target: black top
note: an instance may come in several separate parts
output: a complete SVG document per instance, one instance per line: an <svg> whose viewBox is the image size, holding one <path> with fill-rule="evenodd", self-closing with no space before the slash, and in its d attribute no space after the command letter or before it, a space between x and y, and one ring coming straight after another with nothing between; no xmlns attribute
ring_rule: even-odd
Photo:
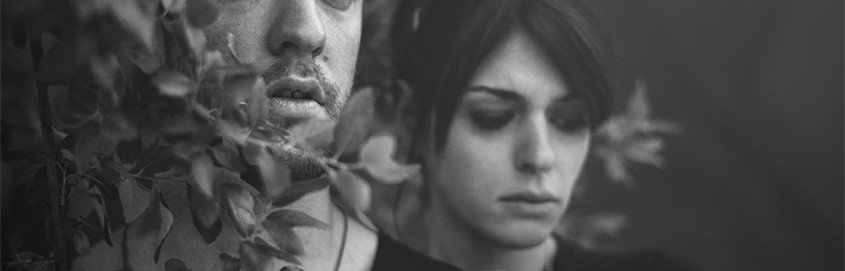
<svg viewBox="0 0 845 271"><path fill-rule="evenodd" d="M581 248L576 245L561 239L557 239L558 247L553 264L553 269L561 271L579 271L583 270L598 271L638 271L642 270L657 271L669 271L692 270L689 266L658 251L650 250L613 254L591 251Z"/></svg>
<svg viewBox="0 0 845 271"><path fill-rule="evenodd" d="M406 246L395 241L391 238L383 233L379 233L378 240L378 245L373 266L372 271L402 271L406 270L411 271L430 271L434 270L443 271L458 271L459 269L446 263L436 260L425 255L412 250Z"/></svg>
<svg viewBox="0 0 845 271"><path fill-rule="evenodd" d="M615 254L587 250L562 239L556 238L558 246L555 256L552 269L558 271L671 271L694 270L685 264L665 254L655 250L646 250ZM387 235L379 233L378 246L372 271L393 271L397 270L420 271L440 270L447 271L461 270L449 264L434 259L412 250L406 246L395 241Z"/></svg>

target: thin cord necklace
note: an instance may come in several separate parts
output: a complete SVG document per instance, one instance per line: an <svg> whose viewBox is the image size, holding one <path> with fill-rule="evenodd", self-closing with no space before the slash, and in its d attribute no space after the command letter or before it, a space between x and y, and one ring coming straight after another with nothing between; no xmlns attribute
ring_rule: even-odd
<svg viewBox="0 0 845 271"><path fill-rule="evenodd" d="M345 247L347 239L348 227L348 217L341 211L340 213L343 218L343 234L342 236L340 250L339 250L334 269L335 271L339 271L343 256L344 256ZM340 210L339 206L338 209Z"/></svg>

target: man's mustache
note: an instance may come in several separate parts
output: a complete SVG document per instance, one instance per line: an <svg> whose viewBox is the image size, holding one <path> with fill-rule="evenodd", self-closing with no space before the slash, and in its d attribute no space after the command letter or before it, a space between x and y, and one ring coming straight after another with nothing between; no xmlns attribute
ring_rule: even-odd
<svg viewBox="0 0 845 271"><path fill-rule="evenodd" d="M324 92L325 100L324 106L332 118L337 118L342 107L342 102L338 85L328 79L322 71L319 65L312 61L285 59L280 59L274 63L262 72L261 76L264 81L269 84L282 78L289 77L293 77L314 78L318 83Z"/></svg>

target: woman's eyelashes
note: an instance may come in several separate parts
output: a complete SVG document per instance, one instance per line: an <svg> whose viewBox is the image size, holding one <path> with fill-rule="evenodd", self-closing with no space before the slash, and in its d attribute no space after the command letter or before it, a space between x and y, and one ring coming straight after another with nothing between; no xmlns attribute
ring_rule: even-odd
<svg viewBox="0 0 845 271"><path fill-rule="evenodd" d="M503 110L480 110L476 109L469 112L469 118L474 126L481 130L492 131L500 129L506 126L517 117L519 112L511 109ZM548 123L553 127L558 130L565 133L573 133L585 131L589 126L589 120L586 113L580 110L562 110L566 112L560 112L557 110L552 110L546 115Z"/></svg>
<svg viewBox="0 0 845 271"><path fill-rule="evenodd" d="M579 132L585 130L588 126L589 122L585 114L579 114L581 115L565 116L550 116L550 120L549 122L559 130L566 133Z"/></svg>
<svg viewBox="0 0 845 271"><path fill-rule="evenodd" d="M562 132L569 133L585 131L590 125L590 121L588 115L585 111L584 108L580 102L565 102L567 103L556 104L549 107L547 113L548 118L550 123Z"/></svg>
<svg viewBox="0 0 845 271"><path fill-rule="evenodd" d="M497 130L505 126L514 118L515 114L514 110L503 110L478 109L474 110L471 110L469 114L470 119L474 126L482 130L489 130L487 131Z"/></svg>

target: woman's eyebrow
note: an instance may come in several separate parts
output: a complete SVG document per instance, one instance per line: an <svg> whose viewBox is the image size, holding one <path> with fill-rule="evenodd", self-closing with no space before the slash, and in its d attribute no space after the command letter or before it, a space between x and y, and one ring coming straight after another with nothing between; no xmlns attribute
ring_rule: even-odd
<svg viewBox="0 0 845 271"><path fill-rule="evenodd" d="M468 89L468 92L480 92L492 95L504 100L507 100L519 102L524 101L524 97L512 90L506 89L497 88L485 86L473 86Z"/></svg>
<svg viewBox="0 0 845 271"><path fill-rule="evenodd" d="M574 95L571 95L571 93L567 93L567 94L557 98L553 101L560 103L583 103L583 101L578 97Z"/></svg>
<svg viewBox="0 0 845 271"><path fill-rule="evenodd" d="M497 97L501 99L515 101L524 101L524 97L512 90L508 89L497 88L486 86L481 85L479 86L473 86L468 89L468 92L481 92L489 94ZM554 102L563 103L578 103L582 102L581 99L574 95L570 92L565 93L567 94L554 98Z"/></svg>

